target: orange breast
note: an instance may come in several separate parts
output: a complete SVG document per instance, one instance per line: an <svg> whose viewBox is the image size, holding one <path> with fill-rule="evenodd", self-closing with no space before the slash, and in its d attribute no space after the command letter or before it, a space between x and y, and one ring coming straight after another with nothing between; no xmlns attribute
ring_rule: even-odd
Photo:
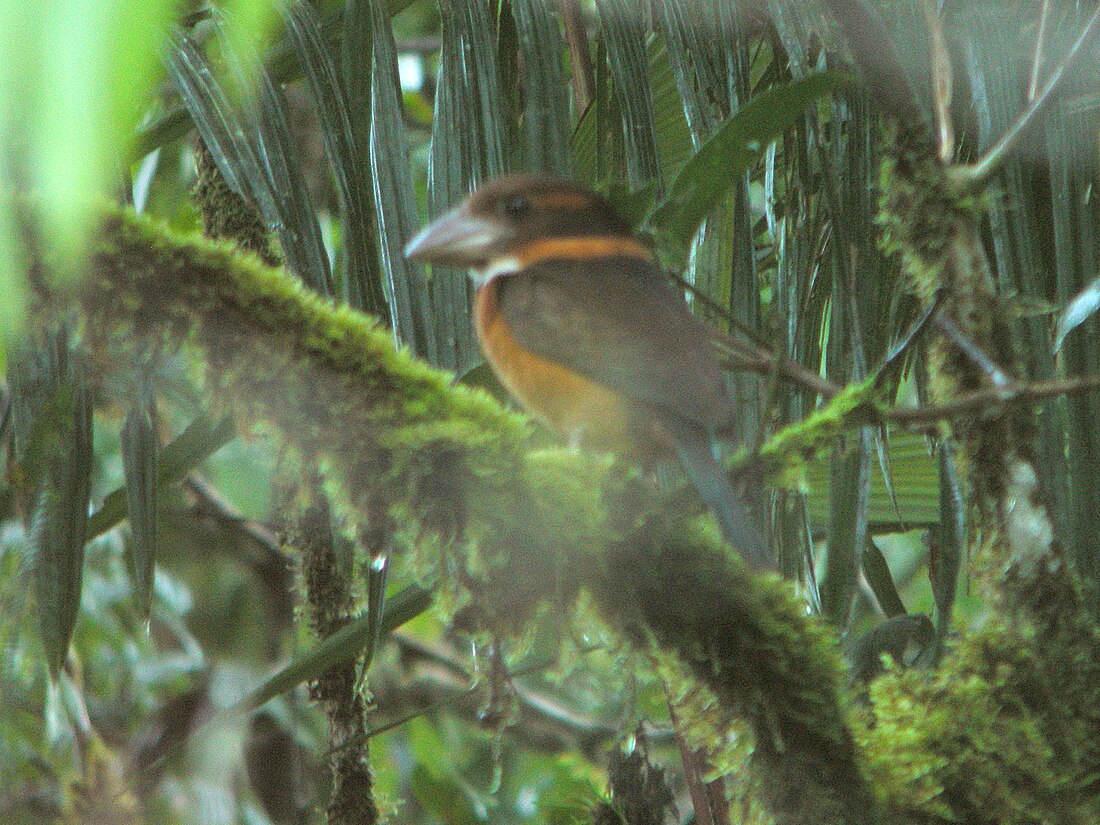
<svg viewBox="0 0 1100 825"><path fill-rule="evenodd" d="M632 424L630 410L622 397L613 391L562 365L543 358L518 344L498 307L496 281L491 281L478 289L475 307L475 324L484 356L501 382L526 409L573 442L603 450L624 451L631 447Z"/></svg>

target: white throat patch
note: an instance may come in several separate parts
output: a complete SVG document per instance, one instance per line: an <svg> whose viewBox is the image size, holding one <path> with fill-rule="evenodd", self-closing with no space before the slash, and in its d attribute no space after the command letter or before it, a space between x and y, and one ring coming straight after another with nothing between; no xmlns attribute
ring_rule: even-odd
<svg viewBox="0 0 1100 825"><path fill-rule="evenodd" d="M470 269L470 276L477 286L481 287L498 277L518 272L522 267L522 262L514 256L505 256L494 259L485 268L478 270Z"/></svg>

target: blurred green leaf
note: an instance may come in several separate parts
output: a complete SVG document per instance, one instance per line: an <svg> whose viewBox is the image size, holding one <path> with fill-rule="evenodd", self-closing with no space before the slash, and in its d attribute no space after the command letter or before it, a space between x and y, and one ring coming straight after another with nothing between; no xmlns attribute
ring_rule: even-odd
<svg viewBox="0 0 1100 825"><path fill-rule="evenodd" d="M220 34L227 42L229 51L239 53L245 50L254 50L257 44L265 42L274 29L279 20L278 5L267 0L222 0L216 7L222 24Z"/></svg>
<svg viewBox="0 0 1100 825"><path fill-rule="evenodd" d="M40 629L50 673L56 677L65 661L80 605L85 538L92 469L92 395L82 358L73 351L68 330L64 329L32 341L13 358L11 377L15 419L17 450L25 463L37 465L29 474L29 545Z"/></svg>
<svg viewBox="0 0 1100 825"><path fill-rule="evenodd" d="M156 560L158 512L159 446L156 404L151 382L140 391L124 421L120 439L120 447L124 468L127 509L132 531L132 540L128 546L127 558L140 612L144 619L149 619Z"/></svg>
<svg viewBox="0 0 1100 825"><path fill-rule="evenodd" d="M43 231L41 242L53 261L55 277L72 277L79 272L95 212L87 208L89 200L113 193L119 184L118 161L149 98L160 67L159 51L164 31L175 12L175 0L66 0L44 6L5 0L0 5L0 135L4 189L35 192ZM19 243L11 225L0 220L0 249Z"/></svg>
<svg viewBox="0 0 1100 825"><path fill-rule="evenodd" d="M419 763L413 770L411 781L413 793L418 803L439 821L454 825L477 825L486 820L475 808L465 789L450 775L430 772L423 763Z"/></svg>
<svg viewBox="0 0 1100 825"><path fill-rule="evenodd" d="M24 275L28 263L19 228L12 199L6 195L0 194L0 347L16 340L24 333L27 321L25 306L29 295L29 286ZM6 125L0 122L0 141ZM5 104L0 96L0 113Z"/></svg>
<svg viewBox="0 0 1100 825"><path fill-rule="evenodd" d="M231 421L201 416L193 421L182 434L163 449L158 457L157 482L160 488L179 481L200 463L230 441L236 433ZM127 516L127 495L124 487L114 491L105 497L103 504L90 518L87 525L87 539L89 540L102 534L116 525Z"/></svg>
<svg viewBox="0 0 1100 825"><path fill-rule="evenodd" d="M303 682L318 677L330 667L357 656L371 644L372 638L388 633L427 610L432 603L432 594L416 586L410 586L386 600L381 616L375 616L371 610L355 618L311 649L300 655L253 691L241 705L244 710L254 710L271 699L292 689Z"/></svg>

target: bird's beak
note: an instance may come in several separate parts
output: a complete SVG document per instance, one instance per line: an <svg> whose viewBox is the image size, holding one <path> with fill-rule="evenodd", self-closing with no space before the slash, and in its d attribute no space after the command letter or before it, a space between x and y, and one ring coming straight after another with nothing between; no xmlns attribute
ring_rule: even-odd
<svg viewBox="0 0 1100 825"><path fill-rule="evenodd" d="M461 268L478 268L487 264L499 246L510 238L510 230L498 222L474 215L463 205L448 212L421 230L405 247L405 255L409 258Z"/></svg>

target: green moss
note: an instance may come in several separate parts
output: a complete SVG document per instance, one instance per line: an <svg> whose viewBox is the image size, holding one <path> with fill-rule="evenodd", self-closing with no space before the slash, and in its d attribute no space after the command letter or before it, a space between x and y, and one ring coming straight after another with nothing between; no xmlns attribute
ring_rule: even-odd
<svg viewBox="0 0 1100 825"><path fill-rule="evenodd" d="M768 474L776 485L791 488L800 488L805 465L823 451L834 447L836 438L857 421L871 419L876 416L881 394L876 386L876 378L872 376L862 382L848 385L834 397L798 422L789 425L773 435L760 449L760 456L767 468Z"/></svg>
<svg viewBox="0 0 1100 825"><path fill-rule="evenodd" d="M960 226L972 225L980 216L982 204L971 192L954 184L924 129L908 129L895 125L887 128L886 149L880 171L880 208L878 221L883 230L882 245L887 254L901 254L903 268L911 288L925 303L929 303L940 288L952 285L955 280L951 267L952 247L957 238Z"/></svg>
<svg viewBox="0 0 1100 825"><path fill-rule="evenodd" d="M930 399L935 403L949 402L962 394L994 386L984 361L993 363L1010 378L1022 373L1012 334L1012 318L999 299L980 231L986 197L967 188L967 182L939 159L927 133L896 124L888 130L882 174L880 214L887 250L898 252L910 287L926 305L940 299L942 311L969 344L965 348L946 334L930 336L927 346ZM972 535L983 535L984 549L1002 566L1013 556L1004 519L1013 509L1013 477L1020 465L1035 466L1035 427L1033 410L1021 404L986 410L972 418L956 417L950 424L961 445L960 467L970 482L979 527Z"/></svg>
<svg viewBox="0 0 1100 825"><path fill-rule="evenodd" d="M984 823L1092 822L1100 811L1100 800L1094 790L1097 713L1086 709L1100 701L1100 686L1075 683L1069 696L1056 672L1046 647L1051 640L1039 637L1031 626L991 619L981 630L970 634L936 674L896 670L872 685L873 720L860 737L867 753L870 773L895 816L910 821Z"/></svg>
<svg viewBox="0 0 1100 825"><path fill-rule="evenodd" d="M653 518L641 533L652 543L634 542L611 547L605 578L593 585L596 599L616 625L625 627L640 644L655 644L671 651L716 698L726 721L744 718L755 736L753 765L772 813L791 822L875 822L875 804L859 772L840 698L841 666L832 629L807 618L804 603L792 593L789 584L774 576L755 576L718 541L709 524L692 521L687 530Z"/></svg>
<svg viewBox="0 0 1100 825"><path fill-rule="evenodd" d="M199 209L205 234L209 237L232 241L246 250L259 255L268 265L275 266L279 264L279 257L271 248L271 237L257 209L229 188L217 167L212 155L201 139L197 145L195 153L197 176L194 192L194 199Z"/></svg>

